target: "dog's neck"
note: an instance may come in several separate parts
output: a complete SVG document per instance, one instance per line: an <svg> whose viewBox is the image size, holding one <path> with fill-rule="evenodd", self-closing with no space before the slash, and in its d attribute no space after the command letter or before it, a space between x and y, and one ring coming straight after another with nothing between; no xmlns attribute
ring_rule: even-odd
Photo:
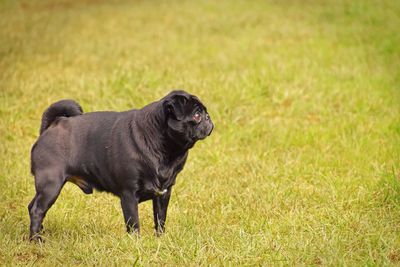
<svg viewBox="0 0 400 267"><path fill-rule="evenodd" d="M160 105L161 104L156 102L148 105L143 108L143 111L135 121L136 125L135 130L133 130L132 135L142 139L146 145L146 149L153 150L159 157L159 161L167 162L171 162L185 155L191 147L193 147L194 143L183 140L178 136L168 132L168 126L165 117L164 111Z"/></svg>
<svg viewBox="0 0 400 267"><path fill-rule="evenodd" d="M141 119L144 124L147 128L148 133L146 133L152 137L158 136L150 141L159 141L162 143L158 144L163 151L170 152L168 156L173 158L178 155L185 154L189 149L193 147L194 142L190 140L185 140L177 133L173 133L168 130L167 117L163 108L162 103L155 102L145 106L142 110L144 115ZM149 129L148 126L152 126Z"/></svg>

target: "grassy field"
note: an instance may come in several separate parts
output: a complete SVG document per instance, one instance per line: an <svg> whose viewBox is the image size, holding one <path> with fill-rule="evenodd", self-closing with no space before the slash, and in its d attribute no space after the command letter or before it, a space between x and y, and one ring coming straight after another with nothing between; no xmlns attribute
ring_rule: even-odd
<svg viewBox="0 0 400 267"><path fill-rule="evenodd" d="M226 265L230 266L281 265L374 266L400 264L400 1L375 1L348 0L306 1L118 1L13 1L1 0L0 9L0 265L39 265L164 266ZM140 107L163 96L173 88L182 88L199 96L207 106L216 126L212 136L194 147L173 191L167 223L167 233L158 239L153 234L151 202L140 204L142 237L126 235L118 199L106 193L84 194L74 184L67 184L44 221L46 243L39 245L28 243L29 220L27 206L34 194L33 178L30 174L30 149L38 135L42 111L61 98L75 98L87 112L99 110L124 110Z"/></svg>

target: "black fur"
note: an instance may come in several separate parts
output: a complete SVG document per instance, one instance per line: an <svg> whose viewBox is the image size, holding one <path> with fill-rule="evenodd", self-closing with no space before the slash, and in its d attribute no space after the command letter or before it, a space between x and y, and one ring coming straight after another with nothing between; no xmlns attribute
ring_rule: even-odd
<svg viewBox="0 0 400 267"><path fill-rule="evenodd" d="M163 233L171 190L177 175L183 168L190 148L199 140L208 136L214 127L205 107L198 98L183 91L173 91L165 97L140 109L123 112L95 112L82 114L82 108L73 100L62 100L50 106L43 114L40 136L31 151L32 173L35 177L36 195L28 206L30 217L30 239L38 240L44 217L57 198L63 186L67 181L75 183L86 193L90 194L95 189L112 193L120 198L127 231L139 231L138 203L151 199L153 203L154 222L157 233Z"/></svg>
<svg viewBox="0 0 400 267"><path fill-rule="evenodd" d="M80 105L74 101L72 100L62 100L53 104L43 113L42 117L42 121L40 129L40 134L42 134L57 118L62 117L70 117L80 115L84 112L83 111Z"/></svg>

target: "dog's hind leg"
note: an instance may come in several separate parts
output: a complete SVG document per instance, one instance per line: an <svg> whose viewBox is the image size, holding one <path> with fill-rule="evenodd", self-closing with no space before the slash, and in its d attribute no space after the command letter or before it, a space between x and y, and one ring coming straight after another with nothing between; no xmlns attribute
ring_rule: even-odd
<svg viewBox="0 0 400 267"><path fill-rule="evenodd" d="M34 197L28 206L28 208L29 214L35 201L37 196L37 195L36 193ZM43 230L43 226L42 224L39 231L42 231Z"/></svg>
<svg viewBox="0 0 400 267"><path fill-rule="evenodd" d="M62 188L65 183L65 179L57 172L40 172L35 175L36 187L36 195L28 206L30 218L30 240L37 241L41 241L39 233L42 228L42 223L45 216L50 207L54 204Z"/></svg>

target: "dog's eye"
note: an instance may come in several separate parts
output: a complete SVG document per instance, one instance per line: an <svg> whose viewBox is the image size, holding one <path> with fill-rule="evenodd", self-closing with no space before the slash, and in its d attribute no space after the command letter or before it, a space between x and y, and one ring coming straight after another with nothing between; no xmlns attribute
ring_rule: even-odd
<svg viewBox="0 0 400 267"><path fill-rule="evenodd" d="M196 112L193 116L194 121L197 123L199 123L200 122L202 118L200 113L198 112Z"/></svg>

